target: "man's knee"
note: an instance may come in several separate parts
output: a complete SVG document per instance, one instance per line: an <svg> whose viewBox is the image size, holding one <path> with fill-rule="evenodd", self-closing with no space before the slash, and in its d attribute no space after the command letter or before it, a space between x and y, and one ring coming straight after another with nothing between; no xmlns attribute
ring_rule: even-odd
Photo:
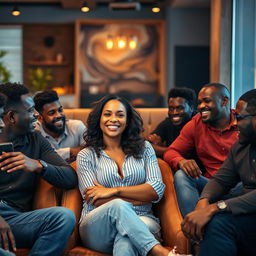
<svg viewBox="0 0 256 256"><path fill-rule="evenodd" d="M176 176L176 179L186 178L187 176L183 170L180 169L176 171L174 175L174 179Z"/></svg>
<svg viewBox="0 0 256 256"><path fill-rule="evenodd" d="M52 209L51 207L52 213L52 219L53 221L57 221L64 226L69 227L73 229L74 226L76 222L76 218L74 214L70 209L63 207L53 207Z"/></svg>
<svg viewBox="0 0 256 256"><path fill-rule="evenodd" d="M213 233L218 233L216 234L222 233L226 231L230 232L232 229L232 220L231 222L232 215L228 213L223 213L225 214L218 214L214 215L210 222L207 224L206 228L206 232Z"/></svg>
<svg viewBox="0 0 256 256"><path fill-rule="evenodd" d="M185 182L188 182L189 178L185 173L185 172L181 170L177 170L175 174L174 175L174 182L175 186L177 186L181 185Z"/></svg>

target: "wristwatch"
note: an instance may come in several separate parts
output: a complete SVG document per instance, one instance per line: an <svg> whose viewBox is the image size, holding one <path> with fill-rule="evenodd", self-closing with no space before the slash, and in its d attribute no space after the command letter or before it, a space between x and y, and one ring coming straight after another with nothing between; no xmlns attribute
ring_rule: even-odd
<svg viewBox="0 0 256 256"><path fill-rule="evenodd" d="M41 160L38 160L42 166L43 168L41 172L41 174L43 174L48 166L48 165L45 161Z"/></svg>
<svg viewBox="0 0 256 256"><path fill-rule="evenodd" d="M225 201L221 200L217 202L217 207L220 213L221 212L225 212L227 209L227 203L226 205Z"/></svg>

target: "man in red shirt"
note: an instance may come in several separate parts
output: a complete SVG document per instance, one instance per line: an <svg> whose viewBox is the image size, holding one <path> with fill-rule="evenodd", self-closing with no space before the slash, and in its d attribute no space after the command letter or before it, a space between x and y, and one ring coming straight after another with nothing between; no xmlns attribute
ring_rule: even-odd
<svg viewBox="0 0 256 256"><path fill-rule="evenodd" d="M236 123L233 110L231 110L229 104L230 94L226 86L216 83L211 83L204 86L200 91L198 95L198 107L199 113L192 118L183 128L180 134L177 138L168 148L164 155L164 160L170 164L172 170L176 171L174 178L174 184L180 209L183 216L194 210L202 190L208 181L216 171L220 168L228 153L230 148L237 139L238 135ZM204 174L196 161L188 157L194 152L205 170Z"/></svg>
<svg viewBox="0 0 256 256"><path fill-rule="evenodd" d="M218 171L206 185L201 194L200 199L197 204L196 209L185 217L182 223L182 230L186 236L196 241L200 242L200 249L199 256L232 256L236 255L249 256L256 256L255 240L256 226L256 213L255 209L256 201L256 178L255 174L256 154L256 89L252 89L241 96L236 105L236 113L237 125L239 129L239 139L231 148L226 160ZM240 194L233 198L228 197L230 189L240 182L242 183Z"/></svg>

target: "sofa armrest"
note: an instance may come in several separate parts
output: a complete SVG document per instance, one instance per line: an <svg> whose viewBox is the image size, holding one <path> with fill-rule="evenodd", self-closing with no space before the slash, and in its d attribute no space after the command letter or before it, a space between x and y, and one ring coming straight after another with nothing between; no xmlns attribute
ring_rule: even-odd
<svg viewBox="0 0 256 256"><path fill-rule="evenodd" d="M39 209L57 206L61 205L60 204L60 199L62 191L59 189L48 183L48 182L41 178L39 178L39 181L38 181L36 193L34 197L34 201L33 208L35 209Z"/></svg>
<svg viewBox="0 0 256 256"><path fill-rule="evenodd" d="M74 231L71 236L67 245L66 250L69 250L73 248L77 245L77 241L79 241L79 237L78 224L79 222L82 209L82 198L78 189L72 189L64 191L62 199L62 206L67 208L73 211L75 215L76 219L76 223Z"/></svg>
<svg viewBox="0 0 256 256"><path fill-rule="evenodd" d="M76 219L76 223L74 231L71 236L68 244L66 248L66 250L69 250L73 248L77 245L77 241L79 241L79 237L78 224L80 219L82 208L82 198L80 192L78 188L74 188L74 189L65 190L63 193L62 197L62 201L61 205L73 211L75 215ZM72 162L71 165L76 171L76 162Z"/></svg>
<svg viewBox="0 0 256 256"><path fill-rule="evenodd" d="M179 208L176 197L176 194L173 183L173 175L171 170L169 166L164 160L158 159L158 163L161 170L163 181L166 185L166 189L163 197L159 203L154 207L155 213L161 221L162 234L165 246L172 247L177 246L178 253L190 253L190 241L186 238L181 230L181 223L183 219L181 214Z"/></svg>

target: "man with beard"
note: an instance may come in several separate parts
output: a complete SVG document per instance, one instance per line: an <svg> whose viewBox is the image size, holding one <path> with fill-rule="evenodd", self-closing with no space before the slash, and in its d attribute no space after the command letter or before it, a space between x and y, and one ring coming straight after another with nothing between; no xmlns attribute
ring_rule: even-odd
<svg viewBox="0 0 256 256"><path fill-rule="evenodd" d="M52 90L48 90L36 94L34 98L35 105L35 109L39 112L39 115L36 129L40 131L43 136L49 141L52 146L63 159L70 163L75 160L77 155L80 150L80 146L84 143L83 136L86 128L82 121L78 120L66 120L61 103L60 104L59 98L56 92Z"/></svg>
<svg viewBox="0 0 256 256"><path fill-rule="evenodd" d="M195 104L196 100L196 96L194 90L187 88L174 88L169 91L168 96L168 117L160 123L157 127L147 139L152 145L158 157L162 157L164 152L166 151L168 146L174 141L179 134L183 126L190 120L194 113Z"/></svg>
<svg viewBox="0 0 256 256"><path fill-rule="evenodd" d="M200 249L199 256L232 256L236 255L251 256L256 255L255 239L256 225L256 166L256 88L242 95L237 102L236 109L237 124L240 132L239 139L231 148L226 160L218 171L207 184L203 190L195 210L186 216L182 224L182 230L186 236L200 242ZM237 196L233 197L228 194L230 197L224 196L231 191L239 182L242 182L242 188ZM218 201L221 197L223 200Z"/></svg>
<svg viewBox="0 0 256 256"><path fill-rule="evenodd" d="M173 171L176 171L174 178L174 183L176 191L178 203L183 216L194 210L200 194L205 185L212 176L220 167L224 161L228 153L230 148L237 139L238 135L234 112L230 109L229 102L230 95L228 90L224 85L216 83L211 83L204 86L200 91L198 97L198 107L199 113L192 118L183 128L180 134L174 142L168 148L164 155L164 160L169 163ZM192 152L194 152L205 170L204 174L195 159L188 159Z"/></svg>
<svg viewBox="0 0 256 256"><path fill-rule="evenodd" d="M3 152L0 156L0 231L1 243L0 245L3 249L16 251L16 248L31 248L30 255L61 255L70 236L74 228L75 222L75 216L71 210L61 207L54 207L32 211L32 205L39 178L42 178L51 184L57 187L67 189L74 188L77 184L77 177L75 172L52 148L48 141L38 132L34 131L35 124L38 114L34 108L34 104L33 100L30 96L27 88L20 84L12 83L0 84L0 92L6 96L7 100L3 117L5 125L4 131L2 136L0 136L1 142L12 142L13 146L13 152Z"/></svg>

